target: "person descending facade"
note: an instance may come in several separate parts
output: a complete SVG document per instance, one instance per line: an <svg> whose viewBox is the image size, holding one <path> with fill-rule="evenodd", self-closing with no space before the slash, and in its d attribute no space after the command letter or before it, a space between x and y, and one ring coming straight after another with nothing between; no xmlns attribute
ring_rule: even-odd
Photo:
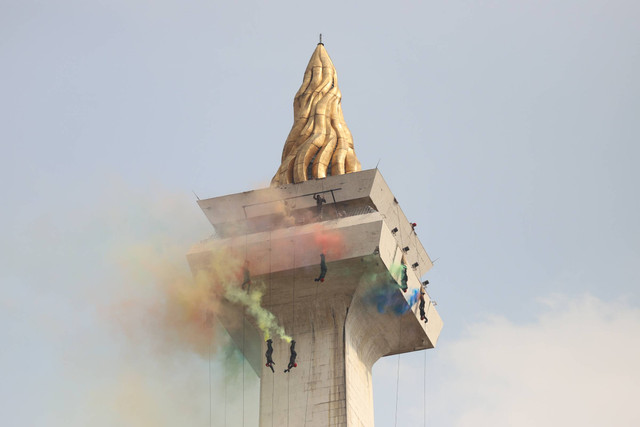
<svg viewBox="0 0 640 427"><path fill-rule="evenodd" d="M424 321L427 324L428 320L425 313L425 301L424 297L425 293L424 289L421 289L420 292L420 304L419 302L420 319Z"/></svg>
<svg viewBox="0 0 640 427"><path fill-rule="evenodd" d="M274 342L270 339L269 339L265 342L267 342L267 351L265 352L266 360L266 365L264 365L268 367L273 371L271 372L275 372L273 367L275 364L273 361L272 357L273 351L272 342Z"/></svg>
<svg viewBox="0 0 640 427"><path fill-rule="evenodd" d="M290 349L290 360L288 366L288 368L284 370L285 373L290 372L292 368L297 367L296 359L297 355L295 348L296 341L292 339Z"/></svg>
<svg viewBox="0 0 640 427"><path fill-rule="evenodd" d="M327 267L325 257L323 253L319 256L321 257L320 268L321 269L320 274L318 278L314 279L314 281L319 282L317 281L324 282L324 279L327 272Z"/></svg>
<svg viewBox="0 0 640 427"><path fill-rule="evenodd" d="M317 214L320 217L322 217L323 208L323 204L326 203L326 199L320 194L314 194L313 198L316 202Z"/></svg>
<svg viewBox="0 0 640 427"><path fill-rule="evenodd" d="M403 262L402 267L401 278L401 282L400 286L403 292L407 293L408 286L407 281L408 283L407 266Z"/></svg>

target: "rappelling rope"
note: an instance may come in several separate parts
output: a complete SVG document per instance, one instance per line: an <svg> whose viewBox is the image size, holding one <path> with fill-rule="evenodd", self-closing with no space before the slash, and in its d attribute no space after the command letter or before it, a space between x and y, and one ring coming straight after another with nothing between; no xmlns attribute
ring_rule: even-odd
<svg viewBox="0 0 640 427"><path fill-rule="evenodd" d="M427 365L426 350L424 350L424 365L423 388L423 425L426 427L427 412L426 411L426 395ZM397 426L398 403L399 399L399 385L400 363L400 355L398 355L397 377L396 390L396 405L395 425ZM396 216L398 231L400 238L402 248L405 247L403 238L402 227L400 223L399 204L396 202ZM431 298L428 294L426 288L421 284L421 288L429 298L429 303L425 315L428 318L429 309L432 303ZM420 251L417 250L418 244L414 241L414 245L416 249L416 255L420 263L424 262L424 258L421 256ZM411 234L414 234L414 239L418 240L415 230L411 230L414 232L409 234L409 239L411 239ZM433 262L429 262L433 265Z"/></svg>
<svg viewBox="0 0 640 427"><path fill-rule="evenodd" d="M246 357L245 350L246 344L245 336L246 322L246 306L243 305L242 326L242 427L246 426L245 425L245 367ZM244 260L244 268L249 269L248 263L248 221L245 224L245 229ZM247 293L249 293L251 285L248 282L247 287ZM245 220L247 220L246 215L245 211Z"/></svg>
<svg viewBox="0 0 640 427"><path fill-rule="evenodd" d="M396 391L395 414L395 419L394 426L397 427L398 413L399 392L399 388L400 360L400 354L398 354L397 372L396 381ZM401 337L402 329L402 324L400 318L398 318L399 330L398 338L398 342L401 343L402 341Z"/></svg>
<svg viewBox="0 0 640 427"><path fill-rule="evenodd" d="M296 273L296 262L295 258L296 252L295 237L293 243L293 275L292 298L292 310L291 329L291 333L292 339L295 335L295 295ZM290 404L290 374L287 377L287 426L289 426L290 410L289 412ZM291 373L291 371L288 372Z"/></svg>
<svg viewBox="0 0 640 427"><path fill-rule="evenodd" d="M424 366L423 389L423 426L426 427L427 413L427 399L426 395L427 389L426 385L427 379L427 349L423 350L424 354Z"/></svg>
<svg viewBox="0 0 640 427"><path fill-rule="evenodd" d="M244 427L245 423L245 405L244 407L245 399L245 363L246 359L245 354L245 344L246 346L245 337L245 324L246 320L244 316L245 316L245 309L243 306L243 325L242 348L242 388L242 426Z"/></svg>
<svg viewBox="0 0 640 427"><path fill-rule="evenodd" d="M400 239L401 251L402 254L400 260L402 266L402 259L404 258L404 250L403 252L404 244L402 230L400 223L399 206L398 202L394 200L395 206L396 226L397 230L396 234L399 234ZM394 426L397 427L398 412L399 390L400 359L400 354L398 354L398 359L396 377L396 394L395 405L394 422ZM400 320L398 318L399 330L399 340L402 329L402 325ZM400 275L401 273L400 279L401 281L402 273L402 268L401 266Z"/></svg>
<svg viewBox="0 0 640 427"><path fill-rule="evenodd" d="M395 419L394 426L397 426L398 415L398 411L399 391L399 384L400 364L400 354L398 354L397 372L396 391L395 413Z"/></svg>
<svg viewBox="0 0 640 427"><path fill-rule="evenodd" d="M295 241L294 239L293 250L293 278L292 301L292 337L296 336L295 335L295 298L296 276L296 246Z"/></svg>
<svg viewBox="0 0 640 427"><path fill-rule="evenodd" d="M208 370L209 368L209 410L209 421L210 427L211 427L212 423L212 396L211 375L211 357L213 342L213 329L212 327L211 334L211 341L209 347Z"/></svg>
<svg viewBox="0 0 640 427"><path fill-rule="evenodd" d="M225 372L224 377L224 403L225 401L224 410L224 423L225 427L227 427L227 393L228 379L227 372Z"/></svg>
<svg viewBox="0 0 640 427"><path fill-rule="evenodd" d="M272 231L270 228L269 233L269 258L268 256L269 262L269 310L271 311L273 310L272 301L273 286L272 277ZM275 376L273 376L272 381L271 418L271 426L273 427L274 407L275 380Z"/></svg>
<svg viewBox="0 0 640 427"><path fill-rule="evenodd" d="M311 358L310 358L308 371L309 373L308 378L312 378L312 370L313 360L315 353L315 344L312 348ZM305 411L304 424L302 424L306 427L307 423L307 415L308 411L309 395L312 394L308 392L306 398Z"/></svg>
<svg viewBox="0 0 640 427"><path fill-rule="evenodd" d="M308 375L309 379L313 377L312 369L315 355L315 339L313 339L313 344L311 350L311 355L309 360ZM309 397L311 393L307 393L305 407L304 427L306 427L307 423L308 407L309 401ZM320 282L316 280L315 285L316 286L315 291L314 304L317 304L318 293ZM337 210L337 206L334 202L334 208L336 212L336 218L338 215ZM311 317L312 327L312 332L314 335L313 326L313 317ZM325 189L323 181L322 186L323 194ZM324 254L324 248L323 251Z"/></svg>

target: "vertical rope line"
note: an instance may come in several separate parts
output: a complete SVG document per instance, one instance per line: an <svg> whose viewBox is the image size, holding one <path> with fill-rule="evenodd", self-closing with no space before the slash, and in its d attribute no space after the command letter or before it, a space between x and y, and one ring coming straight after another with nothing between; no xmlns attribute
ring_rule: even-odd
<svg viewBox="0 0 640 427"><path fill-rule="evenodd" d="M401 354L398 354L397 372L396 385L396 393L395 412L395 416L394 427L397 427L398 413L399 391L399 384L400 364L400 360ZM402 324L401 319L398 319L399 326L398 341L400 344L402 341L401 337L402 331Z"/></svg>
<svg viewBox="0 0 640 427"><path fill-rule="evenodd" d="M246 362L245 351L245 308L243 308L243 325L242 348L242 404L242 427L246 426L245 425L245 360Z"/></svg>
<svg viewBox="0 0 640 427"><path fill-rule="evenodd" d="M209 367L208 365L209 371L209 402L210 406L209 417L209 421L210 427L211 427L212 423L212 396L211 375L211 357L213 342L213 330L212 328L211 335L211 341L209 347Z"/></svg>
<svg viewBox="0 0 640 427"><path fill-rule="evenodd" d="M227 376L227 372L225 372L224 375L224 423L225 427L227 427L227 383L228 379Z"/></svg>
<svg viewBox="0 0 640 427"><path fill-rule="evenodd" d="M269 235L269 310L273 313L272 298L273 289L272 274L272 231L270 228ZM271 413L271 427L273 427L274 411L274 404L275 382L275 376L272 376Z"/></svg>
<svg viewBox="0 0 640 427"><path fill-rule="evenodd" d="M290 376L287 376L287 427L289 426L290 411L289 410L290 399L289 388Z"/></svg>
<svg viewBox="0 0 640 427"><path fill-rule="evenodd" d="M397 372L396 392L395 413L395 419L394 426L396 426L397 427L398 411L399 389L399 383L400 363L400 355L398 355Z"/></svg>
<svg viewBox="0 0 640 427"><path fill-rule="evenodd" d="M309 361L308 378L307 380L310 381L312 377L312 367L314 362L315 354L315 345L312 348L311 357ZM305 407L305 413L304 422L303 426L306 427L307 423L307 418L308 408L309 398L310 392L307 392L306 402ZM313 340L314 342L315 343L315 340Z"/></svg>
<svg viewBox="0 0 640 427"><path fill-rule="evenodd" d="M293 275L292 298L292 312L291 327L291 331L292 339L295 335L295 291L296 273L296 262L295 258L296 252L295 238L293 244ZM289 426L290 410L290 374L287 377L287 426ZM288 373L291 374L291 372Z"/></svg>
<svg viewBox="0 0 640 427"><path fill-rule="evenodd" d="M245 425L245 378L246 344L245 340L246 314L246 308L247 307L243 306L243 311L242 320L243 324L242 331L242 406L242 427L246 426ZM244 258L245 264L245 268L249 268L247 264L248 260L248 221L245 226L245 241L244 250L245 254ZM250 284L247 284L247 294L250 290ZM246 209L245 212L245 219L247 219L246 216Z"/></svg>
<svg viewBox="0 0 640 427"><path fill-rule="evenodd" d="M426 427L427 412L426 409L427 402L426 393L427 368L427 349L423 350L424 354L424 368L423 389L423 426Z"/></svg>
<svg viewBox="0 0 640 427"><path fill-rule="evenodd" d="M293 278L292 301L292 337L295 336L295 295L296 277L296 273L295 275L296 269L296 260L295 262L296 248L295 241L294 239L293 252Z"/></svg>
<svg viewBox="0 0 640 427"><path fill-rule="evenodd" d="M400 263L402 264L402 260L405 258L405 254L403 250L404 246L404 241L402 229L403 228L400 223L399 206L397 201L395 205L395 210L396 220L398 231L397 233L400 235L401 253L401 259ZM394 427L397 427L398 413L399 391L399 384L400 362L400 354L398 354L398 358L396 378L396 394L394 423ZM400 318L398 319L399 327L399 342L401 342L400 336L402 331L402 322ZM402 276L402 269L401 274Z"/></svg>

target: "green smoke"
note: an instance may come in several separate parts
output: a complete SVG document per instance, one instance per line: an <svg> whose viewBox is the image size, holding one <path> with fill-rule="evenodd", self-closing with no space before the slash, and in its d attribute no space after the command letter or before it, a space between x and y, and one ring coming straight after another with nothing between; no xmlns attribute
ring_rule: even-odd
<svg viewBox="0 0 640 427"><path fill-rule="evenodd" d="M278 324L276 317L269 311L261 306L261 301L264 294L264 286L255 286L253 290L246 292L238 287L234 286L225 286L225 297L232 302L241 304L246 307L247 311L256 321L257 325L263 332L266 341L272 336L276 336L290 343L292 338L286 334L284 328Z"/></svg>

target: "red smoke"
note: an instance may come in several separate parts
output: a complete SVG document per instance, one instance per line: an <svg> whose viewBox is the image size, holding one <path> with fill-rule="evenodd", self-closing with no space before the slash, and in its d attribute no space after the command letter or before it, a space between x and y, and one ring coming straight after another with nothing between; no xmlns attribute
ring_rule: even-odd
<svg viewBox="0 0 640 427"><path fill-rule="evenodd" d="M319 226L314 232L314 242L319 248L322 254L323 252L327 258L336 259L340 259L345 249L344 244L344 240L342 234L333 230L328 230L321 226Z"/></svg>

